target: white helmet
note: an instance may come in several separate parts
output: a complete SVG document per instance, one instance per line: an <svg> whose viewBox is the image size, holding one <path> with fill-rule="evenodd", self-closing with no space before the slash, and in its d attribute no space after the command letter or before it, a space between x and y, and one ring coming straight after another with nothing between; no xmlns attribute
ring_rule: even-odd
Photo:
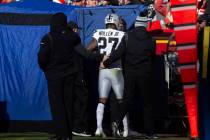
<svg viewBox="0 0 210 140"><path fill-rule="evenodd" d="M105 25L108 24L115 24L118 29L119 21L119 16L116 14L108 14L105 18Z"/></svg>

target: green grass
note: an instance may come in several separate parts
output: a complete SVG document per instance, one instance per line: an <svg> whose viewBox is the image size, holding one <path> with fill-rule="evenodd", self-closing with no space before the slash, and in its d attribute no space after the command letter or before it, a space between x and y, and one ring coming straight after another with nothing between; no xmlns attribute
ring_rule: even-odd
<svg viewBox="0 0 210 140"><path fill-rule="evenodd" d="M49 137L53 135L50 135L46 133L32 132L34 133L29 132L31 133L0 133L0 140L48 140ZM73 140L103 140L101 139L106 140L116 140L114 139L121 140L144 140L144 138L143 137L137 138L133 139L135 138L125 138L127 139L120 138L106 137L108 138L92 137L74 137ZM160 136L162 137L158 140L190 140L189 138L183 137L176 137L164 136Z"/></svg>

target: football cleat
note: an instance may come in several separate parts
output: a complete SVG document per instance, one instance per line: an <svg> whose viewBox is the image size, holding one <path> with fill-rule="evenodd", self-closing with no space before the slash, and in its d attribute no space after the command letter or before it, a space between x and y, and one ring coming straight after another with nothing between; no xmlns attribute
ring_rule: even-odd
<svg viewBox="0 0 210 140"><path fill-rule="evenodd" d="M119 128L116 122L112 122L112 133L114 137L121 137L119 130Z"/></svg>
<svg viewBox="0 0 210 140"><path fill-rule="evenodd" d="M95 131L95 136L98 137L104 137L102 138L106 137L106 135L103 131L102 129L97 128L96 133Z"/></svg>

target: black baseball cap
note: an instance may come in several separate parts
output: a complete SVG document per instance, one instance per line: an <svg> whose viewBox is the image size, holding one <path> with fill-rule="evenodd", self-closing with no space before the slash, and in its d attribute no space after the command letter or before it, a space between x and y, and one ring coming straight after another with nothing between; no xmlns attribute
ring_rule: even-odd
<svg viewBox="0 0 210 140"><path fill-rule="evenodd" d="M72 29L76 28L79 29L83 29L79 27L78 27L77 23L76 23L73 21L69 21L67 25L68 28Z"/></svg>

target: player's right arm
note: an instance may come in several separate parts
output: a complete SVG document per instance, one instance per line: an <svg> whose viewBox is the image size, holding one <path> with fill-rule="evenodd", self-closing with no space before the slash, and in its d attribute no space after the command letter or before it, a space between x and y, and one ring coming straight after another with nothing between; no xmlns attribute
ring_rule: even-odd
<svg viewBox="0 0 210 140"><path fill-rule="evenodd" d="M108 67L114 62L121 58L125 52L126 48L126 40L124 35L123 39L122 39L120 44L116 50L112 52L110 56L109 55L108 59L103 62L103 65L106 67Z"/></svg>

